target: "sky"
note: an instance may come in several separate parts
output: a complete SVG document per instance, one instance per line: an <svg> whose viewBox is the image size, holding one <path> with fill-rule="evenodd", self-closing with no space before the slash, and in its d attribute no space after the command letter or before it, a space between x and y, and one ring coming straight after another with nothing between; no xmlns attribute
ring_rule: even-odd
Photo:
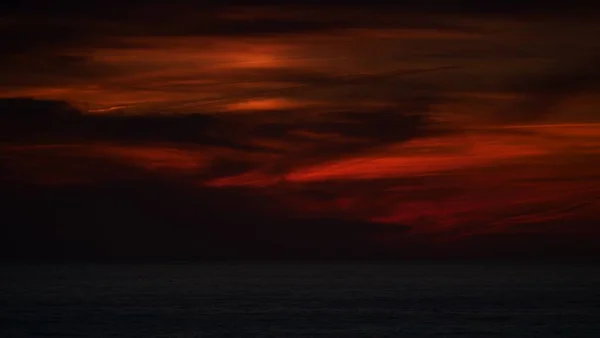
<svg viewBox="0 0 600 338"><path fill-rule="evenodd" d="M3 186L3 259L506 259L600 259L596 240L600 238L600 48L597 8L539 2L407 1L398 6L378 0L341 7L308 1L258 5L236 4L202 6L185 1L154 4L88 1L61 6L38 1L8 2L0 6L0 36L4 44L0 62L0 182Z"/></svg>

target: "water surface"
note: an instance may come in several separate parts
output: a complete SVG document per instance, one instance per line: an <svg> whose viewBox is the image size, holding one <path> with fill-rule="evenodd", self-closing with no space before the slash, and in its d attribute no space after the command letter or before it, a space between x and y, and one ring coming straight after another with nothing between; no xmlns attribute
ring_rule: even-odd
<svg viewBox="0 0 600 338"><path fill-rule="evenodd" d="M468 264L222 264L103 265L0 265L0 337L322 337L600 337L600 268L596 266Z"/></svg>

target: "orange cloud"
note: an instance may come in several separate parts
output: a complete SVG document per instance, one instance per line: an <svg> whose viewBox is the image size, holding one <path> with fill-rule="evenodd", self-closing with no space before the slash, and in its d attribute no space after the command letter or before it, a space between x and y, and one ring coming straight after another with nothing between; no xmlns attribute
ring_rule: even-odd
<svg viewBox="0 0 600 338"><path fill-rule="evenodd" d="M13 179L18 181L22 179L37 183L57 184L98 181L125 178L132 176L139 175L144 172L169 176L185 174L200 175L207 169L214 153L207 149L187 149L165 145L151 145L97 144L63 144L12 146L3 146L1 150L5 153L6 165L14 175Z"/></svg>
<svg viewBox="0 0 600 338"><path fill-rule="evenodd" d="M135 129L145 122L133 119L116 125L83 118L56 123L54 139L43 139L52 132L23 123L22 132L44 134L30 142L72 142L43 146L2 146L2 168L24 180L60 183L81 182L145 175L183 180L194 188L252 188L252 196L274 196L276 212L371 221L411 227L413 233L424 235L442 234L446 238L516 231L533 224L566 219L593 219L598 206L600 128L598 121L594 62L572 69L562 59L590 54L589 43L584 38L590 27L575 21L567 25L559 20L523 20L516 18L474 18L466 14L438 15L329 9L324 16L313 7L296 10L232 8L219 13L185 15L186 22L153 26L143 22L124 23L93 23L110 29L106 37L88 36L77 45L59 46L6 62L0 97L28 96L70 101L90 114L105 115L118 114L144 116L148 114L210 116L194 125L184 118L166 130L162 121L154 122L149 130ZM514 107L530 98L534 104L519 110ZM556 58L557 68L548 68L549 58ZM93 128L104 123L105 129L96 133ZM561 99L545 108L554 95ZM124 143L111 142L118 135ZM247 27L236 32L230 27Z"/></svg>
<svg viewBox="0 0 600 338"><path fill-rule="evenodd" d="M581 233L594 230L585 225L598 218L600 191L600 169L591 163L598 160L597 136L600 127L595 124L555 124L487 128L466 134L424 138L386 147L338 160L326 160L313 166L292 168L285 174L275 175L256 169L240 175L223 177L205 182L210 187L249 187L255 189L255 193L280 196L281 208L294 215L308 214L323 217L359 219L396 226L411 226L411 236L431 236L441 243L457 241L473 236L525 232L534 233ZM403 239L380 238L382 245L394 246Z"/></svg>
<svg viewBox="0 0 600 338"><path fill-rule="evenodd" d="M273 98L271 99L259 99L229 104L225 106L225 109L231 111L245 111L268 110L284 110L304 107L308 106L300 101L296 101L282 98Z"/></svg>
<svg viewBox="0 0 600 338"><path fill-rule="evenodd" d="M194 172L199 173L209 165L210 156L207 159L206 152L187 150L179 148L173 148L162 146L124 146L108 145L106 146L95 146L86 148L85 151L101 154L129 164L142 167L149 170L159 170L189 172Z"/></svg>
<svg viewBox="0 0 600 338"><path fill-rule="evenodd" d="M259 172L255 172L251 171L239 175L213 179L204 183L205 186L214 187L237 187L242 186L259 188L264 187L270 186L281 182L281 178L268 175Z"/></svg>
<svg viewBox="0 0 600 338"><path fill-rule="evenodd" d="M436 175L451 172L506 165L525 166L529 163L547 162L556 155L562 157L584 152L597 154L599 126L594 124L558 124L556 125L537 125L492 128L487 132L483 131L435 138L422 138L396 145L387 146L370 153L351 155L341 159L324 159L319 163L314 165L291 168L286 172L274 177L266 172L261 173L260 168L255 172L233 177L224 177L206 184L225 186L265 186L282 182L306 183L331 181L384 179ZM527 130L531 133L512 133L511 130ZM316 138L312 142L328 142L328 139ZM285 149L285 143L279 143L277 148ZM271 164L277 163L277 158L273 158ZM269 168L269 162L264 167Z"/></svg>
<svg viewBox="0 0 600 338"><path fill-rule="evenodd" d="M293 168L282 177L289 182L313 182L317 181L365 179L376 179L437 174L446 171L476 167L494 165L508 161L545 155L550 152L543 145L524 138L514 139L510 137L490 135L473 135L469 136L446 137L440 139L432 138L420 139L396 146L391 146L385 149L378 150L377 153L354 156L339 160L328 161L309 167ZM245 185L244 179L227 181L231 184ZM276 181L262 180L265 184Z"/></svg>

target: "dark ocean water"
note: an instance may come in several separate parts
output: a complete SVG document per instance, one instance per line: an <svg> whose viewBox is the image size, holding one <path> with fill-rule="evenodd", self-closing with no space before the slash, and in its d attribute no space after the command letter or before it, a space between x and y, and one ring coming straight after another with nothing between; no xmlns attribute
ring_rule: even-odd
<svg viewBox="0 0 600 338"><path fill-rule="evenodd" d="M316 337L600 337L600 268L594 266L466 264L246 264L168 264L162 265L0 265L0 337Z"/></svg>

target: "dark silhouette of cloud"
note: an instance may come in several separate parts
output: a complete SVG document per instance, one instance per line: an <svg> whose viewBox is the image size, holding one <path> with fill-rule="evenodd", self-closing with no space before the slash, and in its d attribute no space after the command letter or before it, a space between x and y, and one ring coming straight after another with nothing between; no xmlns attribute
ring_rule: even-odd
<svg viewBox="0 0 600 338"><path fill-rule="evenodd" d="M444 100L443 96L436 93L425 93L424 95L406 98L387 108L349 111L334 111L323 114L313 119L301 117L308 114L301 111L294 114L297 118L291 119L289 114L286 120L275 122L258 124L253 130L253 138L265 138L289 144L285 149L280 150L281 156L267 171L272 174L281 174L294 167L308 165L339 158L419 138L452 133L457 132L436 123L431 117L432 106Z"/></svg>
<svg viewBox="0 0 600 338"><path fill-rule="evenodd" d="M280 175L300 166L310 165L421 137L425 137L439 132L428 116L430 106L438 100L434 97L405 102L404 106L380 110L354 111L336 111L306 119L302 117L311 115L311 111L296 111L261 113L237 116L213 114L145 115L90 115L81 113L65 102L22 98L0 100L0 122L0 141L8 146L60 145L62 148L25 149L6 152L4 158L7 164L3 169L7 176L21 182L26 179L18 175L22 165L35 176L42 173L29 167L35 163L51 168L64 168L64 170L50 170L41 177L42 181L68 181L70 177L87 181L102 181L140 176L139 171L164 161L173 161L174 171L162 170L166 176L179 175L177 168L185 169L185 176L216 178L258 170L269 175ZM123 163L115 163L115 157L132 156L129 162L137 163L137 168L118 168ZM104 153L98 148L84 148L99 142L119 145L120 149L106 148ZM178 155L183 150L184 158L170 158L166 148ZM200 167L196 164L202 157L211 162ZM151 153L153 145L163 145L155 153ZM30 154L28 160L18 156L21 152ZM203 150L199 148L185 150L190 146L212 148ZM125 153L130 146L135 153ZM143 157L136 160L136 153Z"/></svg>
<svg viewBox="0 0 600 338"><path fill-rule="evenodd" d="M30 122L37 121L48 121L78 118L82 115L79 110L66 102L58 100L39 100L28 98L6 98L0 100L0 118L5 123L20 121Z"/></svg>
<svg viewBox="0 0 600 338"><path fill-rule="evenodd" d="M583 93L600 91L600 73L596 67L600 61L600 54L595 53L594 55L567 61L560 60L550 69L545 74L528 79L526 79L518 86L517 91L524 94L525 98L514 109L513 114L508 114L512 120L520 122L527 122L538 121L550 116L555 113L557 108L567 100Z"/></svg>
<svg viewBox="0 0 600 338"><path fill-rule="evenodd" d="M231 2L210 5L189 1L180 1L158 4L151 4L134 1L128 2L94 1L48 5L45 1L4 2L0 10L6 19L0 27L0 36L3 42L3 55L21 55L29 53L46 54L55 54L75 46L79 48L94 47L134 47L138 42L124 42L122 37L236 37L243 37L338 31L350 28L424 28L449 31L466 32L468 28L430 19L430 15L446 14L509 16L520 14L529 15L560 15L564 17L571 12L581 15L590 14L589 5L586 12L571 4L554 5L537 1L520 2L516 1L491 2L467 1L452 2L436 1L407 1L397 4L380 1L373 1L349 5L342 9L316 2L265 3L261 6L246 6L242 3ZM299 9L308 14L301 18L282 15L266 17L261 16L261 7L265 11L276 7L280 13L291 12ZM254 14L248 18L236 18L223 15L236 8L252 10ZM381 14L397 13L401 20L380 20ZM353 13L351 21L342 13Z"/></svg>
<svg viewBox="0 0 600 338"><path fill-rule="evenodd" d="M374 240L374 236L388 233L396 236L405 232L408 228L399 226L390 227L364 222L335 219L296 219L273 213L273 200L253 198L246 193L231 191L190 189L182 185L161 183L154 180L96 185L75 185L46 188L34 187L2 190L3 197L11 196L0 206L4 219L11 221L2 223L1 258L10 260L27 259L39 260L52 259L233 259L332 259L365 258L384 254ZM233 202L237 205L234 213L230 208Z"/></svg>
<svg viewBox="0 0 600 338"><path fill-rule="evenodd" d="M257 138L273 138L285 142L306 141L306 138L292 134L297 131L337 135L338 140L333 140L333 151L340 152L345 148L350 151L404 141L429 134L431 123L428 117L430 105L438 101L434 96L405 101L404 106L375 111L331 112L312 120L301 120L302 112L289 112L299 118L280 120L264 123L260 113L236 119L210 114L127 115L89 115L83 114L70 104L60 101L23 98L0 99L0 119L3 123L0 132L4 140L12 140L16 142L87 142L92 141L159 142L178 142L231 147L246 150L268 150L264 148L252 146L252 141ZM241 120L243 124L246 117L249 123L260 121L256 126L244 131L239 131L235 124ZM327 149L327 144L313 141L314 145ZM354 138L355 142L346 142ZM318 150L314 146L311 151Z"/></svg>
<svg viewBox="0 0 600 338"><path fill-rule="evenodd" d="M221 122L213 116L206 114L163 115L85 115L67 102L52 100L41 100L25 98L0 99L0 139L5 141L34 143L54 143L59 142L70 143L102 141L127 142L175 142L228 147L246 150L264 150L248 145L236 143L236 139L228 139L210 134L210 130Z"/></svg>
<svg viewBox="0 0 600 338"><path fill-rule="evenodd" d="M391 25L374 19L362 20L349 20L335 14L336 10L328 9L322 11L317 7L311 7L316 11L315 15L307 15L303 18L277 17L266 18L261 16L260 9L252 19L228 18L222 14L235 7L234 4L212 6L190 2L153 5L145 3L122 3L111 5L105 2L95 2L52 6L34 1L31 5L22 5L4 6L3 10L7 19L0 28L0 36L3 41L4 54L19 54L37 52L57 52L74 46L81 47L115 47L136 46L135 42L123 43L122 37L243 37L322 32L332 32L350 28L428 28L464 31L464 28L451 26L424 18L398 21ZM292 4L281 8L295 9Z"/></svg>
<svg viewBox="0 0 600 338"><path fill-rule="evenodd" d="M544 224L536 224L534 231L476 235L449 242L437 242L435 238L413 236L410 227L398 225L383 225L369 222L332 218L291 217L279 208L276 198L263 195L257 199L253 191L222 189L193 189L182 182L162 181L147 177L136 181L126 180L100 184L63 185L50 187L6 185L0 193L3 202L0 206L4 221L0 226L0 260L116 260L205 260L220 259L243 260L289 260L424 259L455 260L490 259L519 260L596 260L600 255L595 239L598 233L594 222L574 222L560 225L557 231L546 231ZM383 246L379 239L392 239L393 245Z"/></svg>
<svg viewBox="0 0 600 338"><path fill-rule="evenodd" d="M550 3L538 0L524 1L502 1L498 0L482 2L475 0L465 0L453 2L438 0L404 1L400 3L392 3L380 0L349 4L349 7L371 5L376 8L421 11L429 11L445 13L469 12L476 13L488 13L492 14L503 13L512 14L522 12L550 12L554 13L578 7L587 3L575 1L568 3ZM140 10L142 5L148 5L148 7L153 8L152 4L148 4L144 1L135 0L125 3L121 3L120 10L115 11L113 5L119 2L103 1L92 1L51 5L41 0L28 0L24 1L4 1L0 9L14 13L27 13L34 9L55 15L69 16L75 14L84 15L93 13L104 16L112 17L130 14L129 11ZM199 4L193 1L174 1L166 5L159 6L168 13L170 9L203 9L209 12L229 7L247 5L247 2L239 1L228 1L227 3ZM275 6L298 8L319 5L328 8L322 2L314 1L291 1L284 3L264 1L259 4L254 4L254 8Z"/></svg>

